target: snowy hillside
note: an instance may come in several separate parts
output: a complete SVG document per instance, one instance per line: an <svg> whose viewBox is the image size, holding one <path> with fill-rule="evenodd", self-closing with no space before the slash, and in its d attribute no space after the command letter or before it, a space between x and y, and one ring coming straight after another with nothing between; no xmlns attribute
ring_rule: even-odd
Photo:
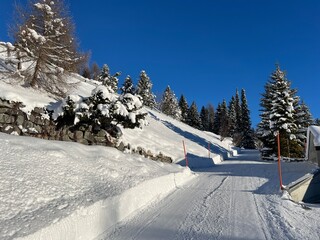
<svg viewBox="0 0 320 240"><path fill-rule="evenodd" d="M44 239L43 236L50 236L54 239L92 239L122 219L133 214L139 209L145 207L155 200L165 197L170 191L196 177L189 169L181 166L185 164L182 140L185 140L190 166L212 166L231 154L229 141L220 142L219 136L194 129L182 123L155 111L146 109L150 112L147 118L149 125L141 129L123 129L122 141L129 144L134 148L141 147L154 153L161 153L172 158L174 162L180 165L157 162L144 158L137 154L123 153L113 148L94 146L86 146L76 143L50 141L27 137L12 136L0 133L0 167L1 171L0 182L0 227L0 239L20 238L29 239ZM48 107L53 108L59 105L59 101L43 92L18 85L12 85L8 83L10 79L4 78L0 81L0 98L23 102L25 106L23 110L28 113L35 107ZM70 90L70 94L78 94L82 96L89 96L91 92L96 86L95 82L90 82L75 74L70 80L77 83L77 87ZM209 160L208 151L208 142L211 151Z"/></svg>

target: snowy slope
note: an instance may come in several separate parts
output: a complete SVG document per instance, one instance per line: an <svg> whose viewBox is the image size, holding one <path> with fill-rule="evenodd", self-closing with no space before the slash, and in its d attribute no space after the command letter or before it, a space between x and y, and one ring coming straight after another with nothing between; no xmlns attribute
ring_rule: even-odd
<svg viewBox="0 0 320 240"><path fill-rule="evenodd" d="M5 240L18 238L31 239L92 239L119 221L129 216L133 216L140 208L144 208L154 201L162 198L178 187L196 177L189 169L175 164L166 164L149 160L137 155L120 152L116 149L96 146L86 146L75 143L42 140L34 138L13 136L0 133L0 238ZM134 147L141 147L156 154L160 152L171 157L174 161L183 165L184 154L181 140L185 141L190 163L194 166L212 166L230 153L229 148L230 141L221 142L218 136L197 130L152 110L148 110L149 114L147 118L150 124L142 129L123 129L123 141ZM54 108L59 105L59 100L41 91L28 88L16 84L10 84L11 79L5 77L0 80L0 97L9 100L23 102L25 106L23 110L28 113L35 107L47 107ZM78 94L82 96L89 96L96 83L85 79L77 75L71 75L69 81L76 82L77 88L71 88L69 94ZM207 151L208 141L211 147L210 160Z"/></svg>

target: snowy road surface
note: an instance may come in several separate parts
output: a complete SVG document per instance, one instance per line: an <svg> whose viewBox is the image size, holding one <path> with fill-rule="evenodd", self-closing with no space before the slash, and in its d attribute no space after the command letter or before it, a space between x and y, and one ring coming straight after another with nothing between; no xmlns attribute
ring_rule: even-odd
<svg viewBox="0 0 320 240"><path fill-rule="evenodd" d="M256 151L244 151L241 155L208 169L197 169L199 177L183 187L176 190L166 198L153 204L132 218L119 224L98 239L200 239L319 239L319 224L308 222L318 222L319 211L310 216L309 212L287 200L281 198L281 194L278 187L277 166L274 162L258 161L259 157ZM294 181L290 177L297 178L297 169L301 163L284 163L284 176L287 176L286 181Z"/></svg>

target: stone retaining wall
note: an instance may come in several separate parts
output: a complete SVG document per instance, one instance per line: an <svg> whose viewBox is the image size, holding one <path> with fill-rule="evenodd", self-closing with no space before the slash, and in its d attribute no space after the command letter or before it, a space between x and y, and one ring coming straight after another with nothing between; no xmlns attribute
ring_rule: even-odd
<svg viewBox="0 0 320 240"><path fill-rule="evenodd" d="M54 140L78 142L87 145L98 145L114 147L118 148L121 151L129 150L134 153L136 153L153 160L171 163L172 159L160 153L156 155L140 147L136 149L130 149L130 145L125 145L121 142L119 142L119 136L112 136L110 133L103 129L93 132L92 126L81 126L77 128L73 126L64 126L58 129L55 122L50 117L50 113L46 110L42 108L34 108L28 115L21 110L23 103L9 101L0 98L0 131L8 134L26 136L30 136L50 140Z"/></svg>

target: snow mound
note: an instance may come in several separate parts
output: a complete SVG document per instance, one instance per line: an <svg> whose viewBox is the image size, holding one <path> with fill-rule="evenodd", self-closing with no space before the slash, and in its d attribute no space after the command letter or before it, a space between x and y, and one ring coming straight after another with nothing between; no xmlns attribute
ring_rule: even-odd
<svg viewBox="0 0 320 240"><path fill-rule="evenodd" d="M145 159L137 155L125 154L113 148L94 146L85 146L80 144L54 141L49 141L26 137L12 136L0 133L0 149L1 153L0 170L0 227L0 238L5 240L35 234L24 239L41 239L48 234L53 235L52 239L88 239L93 238L118 221L128 216L138 209L144 206L150 201L168 193L180 184L193 178L193 174L187 169L175 164L166 164ZM88 230L87 224L93 227Z"/></svg>

